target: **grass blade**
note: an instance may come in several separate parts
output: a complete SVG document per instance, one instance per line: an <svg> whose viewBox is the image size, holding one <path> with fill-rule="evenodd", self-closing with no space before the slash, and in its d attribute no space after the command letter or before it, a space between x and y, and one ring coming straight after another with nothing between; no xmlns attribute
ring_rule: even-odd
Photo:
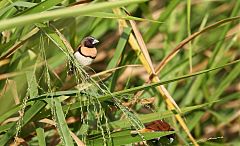
<svg viewBox="0 0 240 146"><path fill-rule="evenodd" d="M46 146L45 138L44 133L44 129L42 128L37 128L36 131L38 140L39 144L38 142L39 146Z"/></svg>
<svg viewBox="0 0 240 146"><path fill-rule="evenodd" d="M219 98L220 96L224 91L230 84L232 82L238 78L240 74L240 63L236 64L234 68L231 71L226 77L223 81L222 80L219 86L213 94L209 99L211 100L215 100Z"/></svg>
<svg viewBox="0 0 240 146"><path fill-rule="evenodd" d="M23 117L22 126L21 124L22 128L24 126L37 114L46 106L46 103L42 101L38 101L34 104L33 104L31 108L26 111ZM17 124L16 122L1 138L0 141L0 145L6 145L9 140L14 137L17 131L16 132Z"/></svg>
<svg viewBox="0 0 240 146"><path fill-rule="evenodd" d="M191 34L191 22L190 24L191 20L191 0L187 0L187 26L188 36L192 35ZM189 47L188 45L189 49L189 61L190 73L192 73L192 45L190 41L189 43Z"/></svg>
<svg viewBox="0 0 240 146"><path fill-rule="evenodd" d="M58 4L64 0L53 0L55 1L50 0L46 0L32 7L21 12L22 13L17 14L17 16L22 15L26 15L35 13L42 12L49 9L50 8Z"/></svg>
<svg viewBox="0 0 240 146"><path fill-rule="evenodd" d="M217 27L218 26L220 26L226 23L229 23L233 21L238 20L240 19L240 16L236 16L238 17L234 17L221 20L211 25L210 25L199 31L194 33L189 37L180 42L173 50L173 51L162 60L156 68L155 71L156 69L156 74L158 74L171 59L178 53L181 48L195 38L201 34Z"/></svg>
<svg viewBox="0 0 240 146"><path fill-rule="evenodd" d="M177 81L191 77L197 76L202 74L206 73L219 69L235 64L240 62L240 60L237 60L230 63L211 69L209 69L201 71L187 75L186 75L172 79L165 81L160 81L158 82L145 85L136 87L129 89L124 90L112 93L112 96L118 96L120 95L133 93L138 91L154 87L161 85L167 84L172 82ZM42 100L46 98L55 97L59 97L63 95L66 96L73 96L80 93L79 92L78 90L73 90L71 91L62 91L54 92L50 94L44 94L29 100L28 101L28 102L38 100ZM111 95L106 95L99 98L102 101L111 98ZM83 92L82 94L84 94Z"/></svg>
<svg viewBox="0 0 240 146"><path fill-rule="evenodd" d="M116 50L113 57L109 63L107 67L107 69L112 69L113 67L117 67L117 64L122 61L121 58L122 55L125 47L127 43L129 36L131 32L131 29L129 28L124 28L123 32L117 45ZM114 89L116 85L117 79L118 74L119 76L119 71L117 71L113 73L112 80L109 85L110 91L114 91Z"/></svg>
<svg viewBox="0 0 240 146"><path fill-rule="evenodd" d="M153 82L159 82L160 80L158 76L156 76L156 73L153 67L151 59L147 50L147 48L139 31L136 26L135 22L132 20L130 20L130 23L132 27L134 32L137 39L137 41L140 47L141 48L137 47L139 50L137 51L141 52L142 58L140 58L141 62L145 65L144 66L150 75L150 80L153 79ZM165 87L162 85L161 85L157 87L157 89L162 96L169 110L174 110L176 109L180 111L180 109ZM188 136L193 143L194 145L198 146L198 145L195 139L194 139L184 121L180 115L175 115L176 118ZM136 98L140 95L136 94L137 95ZM129 13L125 10L125 12ZM136 101L135 98L134 100Z"/></svg>
<svg viewBox="0 0 240 146"><path fill-rule="evenodd" d="M78 16L90 13L108 9L110 8L119 7L131 4L138 3L146 1L147 0L130 0L132 1L126 0L120 0L122 1L112 2L105 2L94 4L89 5L82 7L83 6L78 6L60 9L41 13L41 15L37 14L32 14L24 16L21 16L13 18L0 21L0 31L2 31L4 30L29 24L31 24L48 21L51 20L58 18L65 18L69 17Z"/></svg>
<svg viewBox="0 0 240 146"><path fill-rule="evenodd" d="M70 131L67 124L65 120L65 118L62 108L61 104L58 98L55 98L54 100L55 106L55 110L57 118L56 120L58 129L59 131L60 129L59 133L65 145L70 146L74 146L72 138L70 134Z"/></svg>
<svg viewBox="0 0 240 146"><path fill-rule="evenodd" d="M161 14L157 21L162 22L164 22L169 16L172 12L180 3L181 2L183 1L179 0L173 0L175 1L171 1L164 12ZM152 24L147 31L143 36L144 36L144 40L147 42L151 39L149 38L153 38L151 37L156 34L159 31L157 31L159 27L162 24Z"/></svg>
<svg viewBox="0 0 240 146"><path fill-rule="evenodd" d="M117 132L112 134L111 143L109 143L109 145L113 145L115 146L133 143L136 143L142 141L141 137L137 135L138 136L132 136L130 130L125 130L127 131L123 131ZM143 133L143 134L147 141L148 140L156 138L165 137L163 136L169 135L174 133L176 132L172 131L170 132L153 132ZM90 140L88 145L95 146L101 146L103 140L101 138L97 138L99 139Z"/></svg>

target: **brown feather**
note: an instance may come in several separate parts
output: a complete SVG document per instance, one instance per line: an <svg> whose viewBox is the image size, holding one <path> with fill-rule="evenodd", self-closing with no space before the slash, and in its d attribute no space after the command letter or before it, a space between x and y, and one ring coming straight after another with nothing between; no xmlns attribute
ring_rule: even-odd
<svg viewBox="0 0 240 146"><path fill-rule="evenodd" d="M92 48L84 47L83 46L80 48L80 52L83 56L87 57L96 58L97 53L97 49L96 48Z"/></svg>

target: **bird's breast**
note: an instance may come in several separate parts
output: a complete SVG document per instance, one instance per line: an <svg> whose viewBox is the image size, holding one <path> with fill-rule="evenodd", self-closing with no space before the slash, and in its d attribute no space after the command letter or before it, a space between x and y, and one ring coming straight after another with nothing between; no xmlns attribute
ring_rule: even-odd
<svg viewBox="0 0 240 146"><path fill-rule="evenodd" d="M81 47L81 49L80 50L82 55L86 57L90 57L94 59L95 58L96 58L97 53L97 49L95 48Z"/></svg>
<svg viewBox="0 0 240 146"><path fill-rule="evenodd" d="M80 55L80 51L79 53L78 51L74 53L74 55L77 60L81 65L85 66L90 65L93 61L93 59L89 57L86 57L81 54Z"/></svg>

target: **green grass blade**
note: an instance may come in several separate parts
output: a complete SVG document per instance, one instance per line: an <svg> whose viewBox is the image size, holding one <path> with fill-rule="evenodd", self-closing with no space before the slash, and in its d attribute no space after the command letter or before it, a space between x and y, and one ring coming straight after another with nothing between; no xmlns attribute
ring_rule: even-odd
<svg viewBox="0 0 240 146"><path fill-rule="evenodd" d="M74 146L72 137L71 137L67 123L66 123L64 114L62 108L61 104L58 98L55 98L54 100L55 104L56 116L57 120L56 118L57 125L59 132L60 135L65 145L70 146Z"/></svg>
<svg viewBox="0 0 240 146"><path fill-rule="evenodd" d="M13 2L17 0L10 0L12 1L7 0L3 0L1 1L0 2L0 9L1 9L7 6L8 4Z"/></svg>
<svg viewBox="0 0 240 146"><path fill-rule="evenodd" d="M117 66L117 65L119 61L123 51L125 47L128 40L128 38L131 32L131 28L128 27L124 29L122 34L117 45L116 50L113 57L109 63L107 67L107 69L111 69Z"/></svg>
<svg viewBox="0 0 240 146"><path fill-rule="evenodd" d="M156 120L158 120L171 117L175 115L176 114L180 114L176 111L160 111L156 112L148 114L138 115L139 118L142 123L147 123ZM189 107L183 108L180 110L182 111L181 114L185 114L193 111L199 109L203 108L219 101L214 101L216 102L211 102ZM111 127L115 129L116 128L126 128L131 126L128 120L127 119L123 119L121 120L120 120L112 122L109 123Z"/></svg>
<svg viewBox="0 0 240 146"><path fill-rule="evenodd" d="M2 15L6 13L12 8L13 8L14 5L12 4L4 8L0 9L0 19Z"/></svg>
<svg viewBox="0 0 240 146"><path fill-rule="evenodd" d="M51 20L58 18L64 18L78 16L91 13L116 7L119 7L131 4L134 4L146 1L147 0L130 0L132 1L126 0L120 0L122 1L110 2L105 2L87 5L83 7L78 7L80 6L74 7L64 8L62 9L45 12L41 13L41 15L37 14L26 15L0 21L0 31L4 31L3 30L21 26L29 24L33 24L41 22L43 22Z"/></svg>
<svg viewBox="0 0 240 146"><path fill-rule="evenodd" d="M176 7L176 5L177 7L179 3L183 1L180 0L173 0L175 1L171 1L164 12L161 14L157 21L162 22L164 22L169 16ZM159 31L157 31L159 27L162 24L152 24L147 31L143 36L144 36L144 40L147 41L149 41L152 36L156 34Z"/></svg>
<svg viewBox="0 0 240 146"><path fill-rule="evenodd" d="M28 89L30 97L31 98L32 98L38 95L38 85L35 74L35 68L33 71L29 71L26 73L28 85L29 86Z"/></svg>
<svg viewBox="0 0 240 146"><path fill-rule="evenodd" d="M113 95L116 96L124 94L135 93L133 92L139 91L145 89L145 90L149 88L155 87L161 85L167 84L172 82L180 80L191 77L197 76L212 71L223 68L227 66L235 64L239 62L240 62L240 60L235 60L237 61L234 61L230 63L226 64L222 66L220 66L216 68L209 69L194 73L171 79L166 81L162 81L154 83L153 83L146 85L136 87L129 89L123 90L118 92L114 92ZM101 98L105 99L103 98L108 98L108 95L107 94L106 96Z"/></svg>
<svg viewBox="0 0 240 146"><path fill-rule="evenodd" d="M217 100L227 87L229 87L230 83L237 79L238 77L239 79L240 73L240 63L236 64L234 68L231 71L226 77L224 80L222 80L219 86L209 99L211 100L209 101Z"/></svg>
<svg viewBox="0 0 240 146"><path fill-rule="evenodd" d="M17 14L17 16L21 15L25 15L41 12L47 10L52 7L58 4L64 0L53 0L55 1L51 0L46 0L32 7L21 12L22 13Z"/></svg>
<svg viewBox="0 0 240 146"><path fill-rule="evenodd" d="M107 145L113 145L115 146L122 145L126 144L135 143L142 141L141 137L137 135L135 136L131 135L131 131L130 130L127 130L118 132L112 134L111 141L112 142ZM142 134L146 140L150 140L151 139L163 137L168 135L176 133L173 131L169 131L171 132L152 132L144 133ZM98 138L98 139L91 140L88 145L95 146L102 146L103 142L103 140L102 138Z"/></svg>
<svg viewBox="0 0 240 146"><path fill-rule="evenodd" d="M122 19L129 20L144 21L154 23L164 23L162 22L156 21L154 20L141 18L132 16L124 15L117 15L113 13L101 12L94 12L94 13L83 15L85 16L96 17L101 18L116 19Z"/></svg>
<svg viewBox="0 0 240 146"><path fill-rule="evenodd" d="M97 0L93 1L85 0L78 1L74 0L34 0L30 1L8 0L0 0L0 145L9 145L14 144L14 136L20 145L66 145L66 140L72 145L133 145L140 141L142 142L149 138L159 137L162 133L129 134L138 129L144 128L144 124L156 120L165 119L176 132L177 137L171 145L181 144L186 145L238 145L237 131L233 128L238 125L239 112L237 112L240 94L238 90L239 74L239 22L240 2L235 0L223 1L201 1L197 2L192 0L157 1L141 0ZM146 43L150 58L160 79L156 84L146 83L148 79L147 73L143 66L139 66L139 51L133 51L140 48L134 42L130 41L131 47L126 42L128 36L124 39L123 29L130 24L125 20L135 21ZM73 54L83 39L88 36L92 36L101 41L96 47L98 51L97 57L91 65L86 67L79 64ZM170 93L172 97L180 106L183 113L176 110L166 109L166 105L163 101L161 94L157 93L155 88L164 85L167 91L163 93ZM192 143L184 131L180 125L185 129L189 129L198 143ZM78 71L73 75L68 75L68 67L72 62ZM124 7L132 16L120 14ZM179 116L183 116L188 124L185 127ZM165 145L165 141L166 137L161 137L161 145ZM205 132L210 127L216 127L213 131ZM57 109L53 100L59 100ZM64 130L71 133L67 138L64 134L68 134ZM192 72L189 72L189 63L192 68ZM180 119L180 124L174 118ZM58 119L65 123L61 125ZM193 50L189 50L190 43ZM35 104L41 102L45 105ZM56 112L60 112L58 118ZM107 66L112 69L106 70Z"/></svg>
<svg viewBox="0 0 240 146"><path fill-rule="evenodd" d="M207 80L206 77L208 76L204 75L201 75L196 78L188 92L185 98L182 102L181 105L187 105L191 103L193 99L198 93L199 89L201 86L205 87L206 85ZM227 32L229 29L231 24L227 24L223 29L219 37L220 38L219 41L214 48L213 54L209 61L207 66L210 68L215 66L218 61L216 61L216 56L219 52L219 51L222 46L224 41L223 41L225 37ZM232 11L231 16L236 16L238 12L240 4L240 1L238 1L234 8L234 11ZM220 57L222 56L217 56Z"/></svg>
<svg viewBox="0 0 240 146"><path fill-rule="evenodd" d="M218 56L219 53L219 49L220 50L222 46L224 41L219 41L216 45L216 46L213 51L213 54L210 59L208 65L209 68L216 66L216 65L218 61L216 60L217 58L218 57L222 58L220 57L222 56ZM236 1L235 6L234 4L234 8L230 16L228 17L231 17L238 16L240 8L240 1ZM230 28L231 24L227 24L223 29L222 32L219 37L222 40L224 40L225 37Z"/></svg>
<svg viewBox="0 0 240 146"><path fill-rule="evenodd" d="M10 128L14 127L14 124L16 123L10 123L2 125L0 127L0 133L2 133L7 132Z"/></svg>
<svg viewBox="0 0 240 146"><path fill-rule="evenodd" d="M191 22L190 24L191 20L191 0L187 0L187 26L188 36L192 35L191 34ZM189 43L189 47L188 45L189 49L189 60L190 74L192 71L192 45L190 41Z"/></svg>
<svg viewBox="0 0 240 146"><path fill-rule="evenodd" d="M112 96L111 95L107 95L100 97L99 98L100 102L101 101L111 98L113 96L117 96L127 94L133 93L138 91L146 89L155 87L161 85L167 84L172 82L181 80L187 78L193 77L196 76L213 71L219 69L235 64L240 62L240 60L237 60L230 63L211 69L201 71L187 75L186 75L179 77L164 81L160 81L160 82L153 83L146 85L136 87L129 89L124 90L112 93ZM29 100L30 101L41 100L46 98L64 96L73 96L79 93L79 91L77 90L73 90L71 91L61 91L48 94L44 94ZM82 94L84 94L83 92Z"/></svg>
<svg viewBox="0 0 240 146"><path fill-rule="evenodd" d="M65 45L63 41L52 28L48 27L47 27L44 25L40 26L38 25L41 29L48 37L56 46L65 52L67 51L67 47Z"/></svg>
<svg viewBox="0 0 240 146"><path fill-rule="evenodd" d="M37 114L46 106L46 103L42 101L38 101L34 104L33 104L31 108L26 111L23 117L22 126L21 124L22 128L24 126ZM17 123L15 121L15 123L2 137L1 135L0 141L0 145L6 145L9 140L14 137L17 131L16 132L17 127Z"/></svg>
<svg viewBox="0 0 240 146"><path fill-rule="evenodd" d="M44 133L44 129L42 128L37 128L36 130L38 141L39 146L46 146L45 138Z"/></svg>
<svg viewBox="0 0 240 146"><path fill-rule="evenodd" d="M32 29L29 33L28 33L25 35L21 37L20 36L20 40L16 42L15 43L15 44L10 47L9 48L9 49L2 53L1 52L0 59L2 59L7 58L11 56L16 50L20 48L20 46L24 44L24 42L25 44L27 40L31 39L34 35L38 33L39 29L37 28Z"/></svg>
<svg viewBox="0 0 240 146"><path fill-rule="evenodd" d="M123 53L125 47L128 41L129 36L131 32L131 28L128 28L128 27L124 29L119 41L117 45L116 50L113 57L109 63L107 67L107 69L111 69L115 67L117 67L117 65L121 59L121 57ZM110 90L110 91L114 91L115 85L116 87L117 78L119 74L119 70L115 72L114 71L112 78L112 79L109 86Z"/></svg>
<svg viewBox="0 0 240 146"><path fill-rule="evenodd" d="M19 106L21 105L17 105L14 107L10 109L12 110L9 110L9 111L5 113L0 116L0 124L2 122L13 115L14 114L18 112L16 111L19 111L21 107ZM29 102L28 102L26 106L30 105L31 104L33 103Z"/></svg>

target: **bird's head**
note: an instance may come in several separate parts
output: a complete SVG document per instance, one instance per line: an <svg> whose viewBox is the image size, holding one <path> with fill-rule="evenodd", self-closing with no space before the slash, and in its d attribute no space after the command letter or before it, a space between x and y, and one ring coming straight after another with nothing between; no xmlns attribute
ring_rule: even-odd
<svg viewBox="0 0 240 146"><path fill-rule="evenodd" d="M85 38L84 39L82 43L83 46L84 44L84 46L89 48L93 48L100 42L98 40L93 37L90 36Z"/></svg>

